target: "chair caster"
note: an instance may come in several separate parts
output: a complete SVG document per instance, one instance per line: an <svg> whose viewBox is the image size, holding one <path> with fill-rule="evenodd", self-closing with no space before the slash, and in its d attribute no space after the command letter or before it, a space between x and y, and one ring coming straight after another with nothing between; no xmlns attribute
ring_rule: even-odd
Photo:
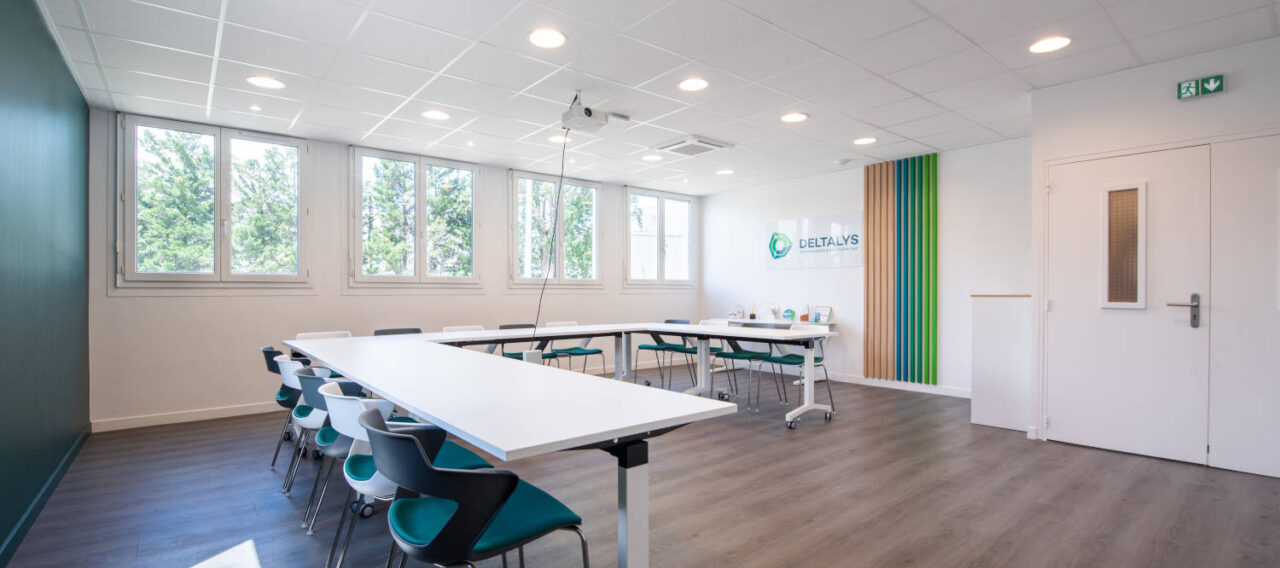
<svg viewBox="0 0 1280 568"><path fill-rule="evenodd" d="M828 422L832 421L833 413L828 411L829 412L825 412L824 416L824 420Z"/></svg>
<svg viewBox="0 0 1280 568"><path fill-rule="evenodd" d="M311 454L313 460L319 460L323 459L323 455L319 450L315 449L313 449Z"/></svg>
<svg viewBox="0 0 1280 568"><path fill-rule="evenodd" d="M786 420L786 425L787 429L792 430L796 429L798 421L799 420L788 420L787 422Z"/></svg>
<svg viewBox="0 0 1280 568"><path fill-rule="evenodd" d="M373 504L364 504L359 511L359 515L363 518L370 518L375 512Z"/></svg>
<svg viewBox="0 0 1280 568"><path fill-rule="evenodd" d="M721 392L717 393L717 398L722 401L727 401L731 399L730 394L725 392Z"/></svg>
<svg viewBox="0 0 1280 568"><path fill-rule="evenodd" d="M645 381L644 379L644 385L647 386L652 386L652 384L650 380L646 379Z"/></svg>
<svg viewBox="0 0 1280 568"><path fill-rule="evenodd" d="M287 441L291 441L293 438L293 433L290 429L289 431L284 432L283 437L282 435L283 440Z"/></svg>

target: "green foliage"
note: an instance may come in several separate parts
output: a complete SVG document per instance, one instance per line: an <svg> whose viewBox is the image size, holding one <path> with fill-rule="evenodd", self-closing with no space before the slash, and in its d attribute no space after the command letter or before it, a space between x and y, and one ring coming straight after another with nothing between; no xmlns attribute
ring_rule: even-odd
<svg viewBox="0 0 1280 568"><path fill-rule="evenodd" d="M426 271L429 276L446 277L470 277L473 273L473 191L474 173L468 170L436 166L427 167L427 185L425 197L425 231L427 250Z"/></svg>
<svg viewBox="0 0 1280 568"><path fill-rule="evenodd" d="M136 175L136 271L152 273L213 273L215 264L216 194L215 137L208 135L144 127L138 129L138 157Z"/></svg>
<svg viewBox="0 0 1280 568"><path fill-rule="evenodd" d="M363 272L367 275L413 275L416 271L414 254L416 213L415 176L415 163L365 156L362 162L363 175L362 206Z"/></svg>
<svg viewBox="0 0 1280 568"><path fill-rule="evenodd" d="M564 211L564 234L565 276L571 279L596 279L595 253L596 219L596 192L594 188L565 185L563 189Z"/></svg>
<svg viewBox="0 0 1280 568"><path fill-rule="evenodd" d="M517 275L522 278L555 277L554 234L556 183L522 178L517 180L516 213L516 249Z"/></svg>
<svg viewBox="0 0 1280 568"><path fill-rule="evenodd" d="M231 267L235 274L296 274L298 270L298 149L294 147L239 140L233 140L231 144L232 165L231 210Z"/></svg>

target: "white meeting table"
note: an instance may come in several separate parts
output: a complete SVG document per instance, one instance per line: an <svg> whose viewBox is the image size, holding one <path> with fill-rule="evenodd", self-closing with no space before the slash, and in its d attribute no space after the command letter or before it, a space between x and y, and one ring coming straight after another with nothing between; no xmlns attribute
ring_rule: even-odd
<svg viewBox="0 0 1280 568"><path fill-rule="evenodd" d="M715 339L801 346L806 350L802 374L803 392L803 404L785 414L785 425L794 429L801 415L811 411L822 411L828 420L834 412L830 405L816 403L814 385L814 362L816 344L819 339L839 335L833 331L805 331L756 327L735 327L719 325L648 323L625 323L549 327L426 333L415 335L433 342L458 346L528 342L605 337L614 337L614 377L619 380L632 377L632 334L677 336L693 339L697 348L696 385L685 393L716 395L710 390L711 362L710 340Z"/></svg>
<svg viewBox="0 0 1280 568"><path fill-rule="evenodd" d="M618 460L618 540L619 567L638 568L649 566L649 526L648 439L689 423L737 412L734 404L662 390L453 347L426 340L423 334L283 341L285 345L338 372L353 381L505 462L569 449L603 449Z"/></svg>

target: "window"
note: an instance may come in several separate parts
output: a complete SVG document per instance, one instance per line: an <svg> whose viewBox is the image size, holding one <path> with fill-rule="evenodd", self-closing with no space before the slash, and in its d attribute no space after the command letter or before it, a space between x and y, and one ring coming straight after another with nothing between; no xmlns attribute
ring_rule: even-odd
<svg viewBox="0 0 1280 568"><path fill-rule="evenodd" d="M353 168L356 174L354 203L359 207L358 228L359 241L354 248L352 278L354 283L407 284L473 284L477 282L473 260L475 168L471 166L421 157L356 148L353 152Z"/></svg>
<svg viewBox="0 0 1280 568"><path fill-rule="evenodd" d="M598 188L578 181L565 181L561 192L557 192L557 178L513 172L513 280L517 282L539 282L545 278L561 284L597 283L599 279L597 262L598 218Z"/></svg>
<svg viewBox="0 0 1280 568"><path fill-rule="evenodd" d="M1140 309L1145 308L1145 274L1146 270L1145 247L1146 188L1144 183L1134 186L1110 187L1103 191L1105 225L1103 241L1105 255L1102 288L1102 307Z"/></svg>
<svg viewBox="0 0 1280 568"><path fill-rule="evenodd" d="M628 219L629 231L628 282L635 284L667 284L686 285L691 282L691 201L685 198L631 188L628 192Z"/></svg>
<svg viewBox="0 0 1280 568"><path fill-rule="evenodd" d="M172 121L126 116L123 121L124 173L120 238L124 254L118 259L118 285L168 283L281 282L306 282L308 275L302 263L301 142L297 140Z"/></svg>

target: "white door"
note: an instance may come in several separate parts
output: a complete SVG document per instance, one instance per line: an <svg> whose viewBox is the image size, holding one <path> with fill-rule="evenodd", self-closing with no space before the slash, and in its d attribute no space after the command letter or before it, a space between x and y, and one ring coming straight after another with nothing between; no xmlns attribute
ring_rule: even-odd
<svg viewBox="0 0 1280 568"><path fill-rule="evenodd" d="M1209 410L1209 464L1213 466L1280 477L1280 284L1277 273L1280 243L1280 137L1272 136L1213 145L1213 179L1212 308L1214 323L1212 336Z"/></svg>
<svg viewBox="0 0 1280 568"><path fill-rule="evenodd" d="M1049 310L1045 315L1046 435L1049 439L1190 462L1205 463L1207 446L1210 310L1202 310L1197 327L1193 327L1191 308L1166 305L1188 303L1194 293L1206 307L1210 304L1210 153L1207 145L1052 166L1049 170L1047 271L1046 292Z"/></svg>

